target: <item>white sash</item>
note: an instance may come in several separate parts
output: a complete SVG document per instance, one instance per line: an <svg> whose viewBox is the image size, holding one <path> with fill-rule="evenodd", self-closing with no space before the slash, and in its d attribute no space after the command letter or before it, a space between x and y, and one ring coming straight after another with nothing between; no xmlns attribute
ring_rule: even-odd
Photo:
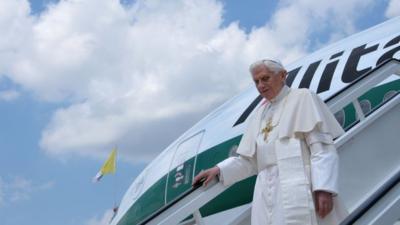
<svg viewBox="0 0 400 225"><path fill-rule="evenodd" d="M313 224L310 209L314 208L308 204L313 203L308 193L309 191L310 185L306 176L301 151L301 144L299 139L291 138L285 138L275 140L275 147L279 172L280 185L282 193L282 203L285 214L285 220L287 225L309 225Z"/></svg>

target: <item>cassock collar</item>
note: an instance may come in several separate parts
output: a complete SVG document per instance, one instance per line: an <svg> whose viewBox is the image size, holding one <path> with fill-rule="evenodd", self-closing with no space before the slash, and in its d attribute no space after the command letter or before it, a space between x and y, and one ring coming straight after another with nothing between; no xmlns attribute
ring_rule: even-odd
<svg viewBox="0 0 400 225"><path fill-rule="evenodd" d="M284 97L286 97L290 90L290 88L286 85L284 85L277 96L273 99L269 101L269 100L266 99L268 103L273 103L271 104L277 103L284 99Z"/></svg>

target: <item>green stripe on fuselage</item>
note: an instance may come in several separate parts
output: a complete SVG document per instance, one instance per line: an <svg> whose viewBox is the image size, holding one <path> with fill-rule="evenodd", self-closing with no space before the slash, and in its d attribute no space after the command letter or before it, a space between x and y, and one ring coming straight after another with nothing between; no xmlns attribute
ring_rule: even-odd
<svg viewBox="0 0 400 225"><path fill-rule="evenodd" d="M127 212L118 223L118 225L130 225L137 224L159 209L164 206L165 198L165 191L166 179L167 175L165 175L148 189L144 194L140 196L138 200L131 206Z"/></svg>
<svg viewBox="0 0 400 225"><path fill-rule="evenodd" d="M373 88L358 98L358 101L361 102L366 101L370 103L370 109L368 110L364 108L364 113L367 115L378 107L385 102L385 95L389 93L399 92L400 90L400 79L378 86ZM345 116L345 122L343 127L346 131L347 130L351 127L358 122L358 120L354 106L351 103L344 108Z"/></svg>

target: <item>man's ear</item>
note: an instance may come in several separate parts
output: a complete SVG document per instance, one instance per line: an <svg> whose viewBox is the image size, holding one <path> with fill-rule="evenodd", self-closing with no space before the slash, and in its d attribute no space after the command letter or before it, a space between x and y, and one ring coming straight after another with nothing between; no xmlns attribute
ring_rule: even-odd
<svg viewBox="0 0 400 225"><path fill-rule="evenodd" d="M285 70L284 70L280 72L281 74L279 75L283 77L281 78L284 78L285 81L287 75L287 71Z"/></svg>

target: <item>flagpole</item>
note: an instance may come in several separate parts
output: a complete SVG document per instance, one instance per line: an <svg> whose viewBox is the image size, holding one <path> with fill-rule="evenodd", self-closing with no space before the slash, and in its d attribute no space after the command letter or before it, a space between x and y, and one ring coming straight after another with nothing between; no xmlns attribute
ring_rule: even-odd
<svg viewBox="0 0 400 225"><path fill-rule="evenodd" d="M113 206L114 215L118 209L117 202L117 197L116 199L117 191L117 187L116 160L118 154L117 153L117 146L116 144L108 158L104 163L102 167L101 167L99 171L93 179L92 178L93 182L99 182L102 177L107 174L112 174L115 176L114 181L112 186L114 186L113 188L114 208Z"/></svg>
<svg viewBox="0 0 400 225"><path fill-rule="evenodd" d="M115 170L114 187L114 209L118 207L117 202L117 197L116 199L117 191L117 174ZM117 152L116 157L115 164L116 164L118 157L118 147L119 146L115 145L115 148Z"/></svg>
<svg viewBox="0 0 400 225"><path fill-rule="evenodd" d="M117 178L116 167L118 156L118 147L119 146L115 145L116 157L115 155L114 168L115 168L114 173L114 192L114 203L112 211L113 211L113 215L110 221L110 224L113 219L114 219L117 214L119 209L119 205L117 205L117 197L116 199L117 191Z"/></svg>

